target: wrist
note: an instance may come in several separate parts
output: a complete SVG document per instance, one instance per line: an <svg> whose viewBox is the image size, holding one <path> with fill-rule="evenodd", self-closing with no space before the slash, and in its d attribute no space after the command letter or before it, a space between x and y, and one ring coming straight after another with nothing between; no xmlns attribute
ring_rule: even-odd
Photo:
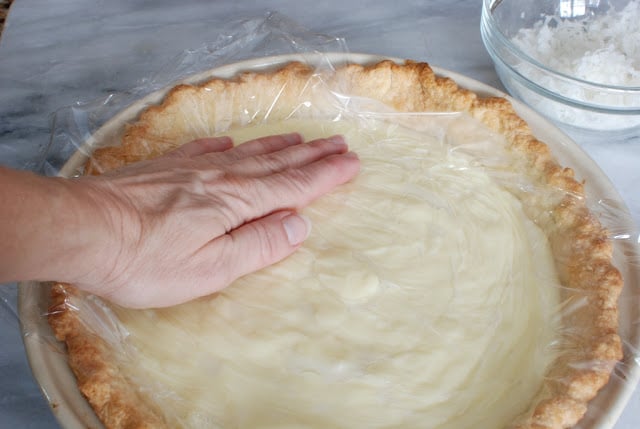
<svg viewBox="0 0 640 429"><path fill-rule="evenodd" d="M3 245L0 249L0 280L5 281L32 280L53 280L68 281L73 280L74 265L79 265L80 256L87 251L92 237L87 234L91 219L90 206L79 197L68 179L42 177L29 172L17 171L0 168L0 194L3 203L0 207L0 237Z"/></svg>
<svg viewBox="0 0 640 429"><path fill-rule="evenodd" d="M124 242L127 237L132 236L131 231L125 231L125 227L131 223L126 221L126 208L108 182L96 177L83 177L75 179L64 180L63 184L70 206L70 220L73 230L67 231L74 236L66 243L69 253L68 264L63 274L64 280L90 292L102 294L106 292L105 287L118 272L123 259L127 259L124 251L128 248ZM100 286L100 290L94 289Z"/></svg>

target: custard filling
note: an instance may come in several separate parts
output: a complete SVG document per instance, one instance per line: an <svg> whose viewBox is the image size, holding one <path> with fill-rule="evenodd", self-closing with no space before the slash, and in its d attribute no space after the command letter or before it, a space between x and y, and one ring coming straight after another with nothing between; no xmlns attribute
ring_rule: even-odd
<svg viewBox="0 0 640 429"><path fill-rule="evenodd" d="M265 135L299 131L307 140L341 133L361 159L362 169L358 177L302 210L312 220L313 231L300 250L278 264L242 278L218 294L168 309L139 311L111 308L125 333L119 342L123 363L120 369L164 415L170 427L201 428L459 428L504 427L527 408L542 386L543 376L555 357L551 348L558 331L559 284L547 238L540 228L525 215L520 200L506 189L503 183L516 176L502 137L465 115L444 115L431 129L418 131L380 118L327 120L291 119L225 131L238 142Z"/></svg>

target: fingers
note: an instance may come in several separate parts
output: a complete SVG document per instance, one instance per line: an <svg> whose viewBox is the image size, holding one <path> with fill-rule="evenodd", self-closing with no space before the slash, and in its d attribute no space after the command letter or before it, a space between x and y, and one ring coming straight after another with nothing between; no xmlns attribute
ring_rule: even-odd
<svg viewBox="0 0 640 429"><path fill-rule="evenodd" d="M297 133L269 136L260 138L243 143L224 153L215 157L223 162L230 164L239 160L279 151L293 145L298 145L303 142L301 135Z"/></svg>
<svg viewBox="0 0 640 429"><path fill-rule="evenodd" d="M218 137L214 138L206 138L198 139L183 145L174 150L163 155L162 158L189 158L213 152L221 152L233 148L233 142L231 138L227 137Z"/></svg>
<svg viewBox="0 0 640 429"><path fill-rule="evenodd" d="M246 178L246 177L237 178L231 188L224 193L231 195L242 195L242 198L229 199L225 212L228 231L249 220L259 218L276 211L302 208L317 198L333 189L337 186L351 180L359 172L360 164L357 155L351 152L332 155L295 169L290 169L268 176Z"/></svg>
<svg viewBox="0 0 640 429"><path fill-rule="evenodd" d="M211 138L203 138L192 141L181 146L167 153L159 158L189 158L212 153L216 154L216 161L221 164L230 164L236 161L252 157L279 151L293 145L297 145L303 142L301 135L297 133L291 133L289 134L277 135L264 137L249 141L234 147L232 139L226 136Z"/></svg>
<svg viewBox="0 0 640 429"><path fill-rule="evenodd" d="M295 169L289 169L267 177L262 178L254 188L257 194L255 197L257 201L261 200L259 196L268 197L267 201L274 200L281 201L282 207L296 208L305 206L320 196L330 191L337 186L349 181L356 176L360 168L360 162L356 154L352 152L343 153L329 156ZM271 210L279 209L281 207L275 207ZM269 197L267 191L272 192Z"/></svg>
<svg viewBox="0 0 640 429"><path fill-rule="evenodd" d="M206 138L198 139L188 143L162 156L161 158L190 158L208 154L215 156L215 165L224 166L225 170L248 176L258 176L276 173L287 168L295 168L329 155L347 152L347 146L342 136L334 136L327 139L319 139L304 145L301 135L297 133L270 136L252 140L235 147L232 140L228 137Z"/></svg>
<svg viewBox="0 0 640 429"><path fill-rule="evenodd" d="M290 168L299 168L328 156L347 152L348 148L342 136L334 136L327 139L318 139L308 143L289 146L276 151L248 157L240 160L225 167L225 169L239 175L259 177L277 173Z"/></svg>

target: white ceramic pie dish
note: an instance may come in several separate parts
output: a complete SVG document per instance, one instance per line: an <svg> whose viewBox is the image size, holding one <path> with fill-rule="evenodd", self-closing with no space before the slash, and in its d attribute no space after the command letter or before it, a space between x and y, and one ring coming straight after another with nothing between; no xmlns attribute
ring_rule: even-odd
<svg viewBox="0 0 640 429"><path fill-rule="evenodd" d="M19 284L19 309L27 354L32 370L61 426L65 428L98 428L102 426L89 405L77 388L75 378L68 366L63 345L56 342L46 318L49 304L49 290L33 281ZM634 230L630 216L615 188L597 166L573 141L535 112L500 91L464 76L434 67L435 74L451 77L461 86L482 95L506 97L511 101L519 115L528 122L537 137L549 145L561 165L569 165L574 169L579 180L586 180L585 192L592 202L606 201L606 211L614 224L616 233L620 231L630 232ZM621 413L640 378L640 370L626 347L625 360L609 383L589 406L589 412L580 424L580 428L612 428ZM632 301L640 295L640 267L634 261L640 260L637 249L629 240L620 239L615 242L616 250L614 262L624 276L625 284L620 301L620 323L622 340L633 350L637 350L640 344L640 305ZM376 62L386 58L379 56L360 54L331 54L323 56L295 56L291 55L260 58L220 67L188 78L189 82L201 81L213 76L230 77L241 71L259 71L292 61L328 61L335 65L347 62L367 64ZM153 93L124 110L103 126L87 143L90 147L93 141L99 141L119 128L122 123L132 120L146 105L160 101L166 92L161 90ZM80 150L69 160L59 174L71 177L86 161L85 151Z"/></svg>

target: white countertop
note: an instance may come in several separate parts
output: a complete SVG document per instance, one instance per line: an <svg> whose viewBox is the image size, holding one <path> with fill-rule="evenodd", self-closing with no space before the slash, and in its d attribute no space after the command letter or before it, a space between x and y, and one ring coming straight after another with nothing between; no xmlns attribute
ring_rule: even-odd
<svg viewBox="0 0 640 429"><path fill-rule="evenodd" d="M462 74L498 88L502 88L480 37L481 0L445 0L393 2L386 0L327 0L323 1L279 0L248 1L218 0L155 1L105 0L16 0L11 8L0 44L0 164L38 170L38 159L49 143L52 115L57 109L82 101L89 101L131 88L155 73L182 51L199 47L218 38L221 29L232 19L261 16L268 10L281 12L312 31L344 38L350 51L384 55L424 61ZM54 428L58 426L29 370L20 336L15 301L15 285L4 285L0 292L0 427L32 428ZM609 177L629 207L636 224L640 224L640 193L635 189L640 180L640 135L625 141L578 142ZM640 395L637 389L615 429L640 428Z"/></svg>

